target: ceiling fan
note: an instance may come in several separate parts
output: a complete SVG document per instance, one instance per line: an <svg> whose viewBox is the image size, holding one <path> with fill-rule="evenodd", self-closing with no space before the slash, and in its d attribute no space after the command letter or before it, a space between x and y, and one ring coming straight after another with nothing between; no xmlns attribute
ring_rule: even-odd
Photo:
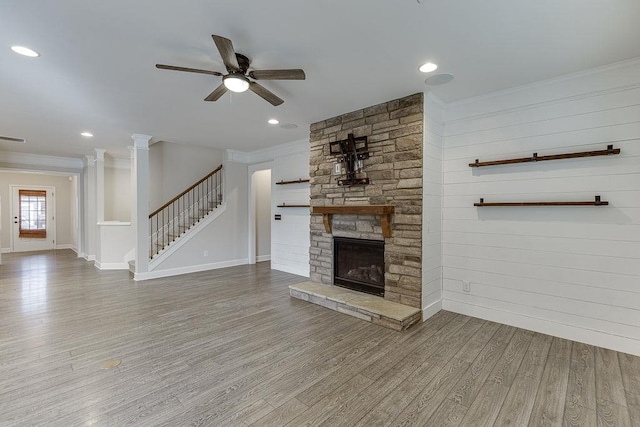
<svg viewBox="0 0 640 427"><path fill-rule="evenodd" d="M160 69L207 74L217 76L222 76L223 83L206 97L204 101L216 101L229 90L235 92L243 92L249 89L276 107L284 102L284 101L258 83L251 81L248 77L254 80L302 80L306 78L304 71L300 69L256 70L248 71L251 61L245 56L235 52L231 40L217 35L211 35L221 56L228 73L226 75L220 72L160 64L156 64L156 68Z"/></svg>

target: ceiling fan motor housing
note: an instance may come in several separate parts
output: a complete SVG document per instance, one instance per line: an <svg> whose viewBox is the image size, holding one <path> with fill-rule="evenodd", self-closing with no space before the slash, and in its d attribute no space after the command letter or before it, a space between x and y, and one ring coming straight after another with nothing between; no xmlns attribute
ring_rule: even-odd
<svg viewBox="0 0 640 427"><path fill-rule="evenodd" d="M237 61L242 73L246 74L250 64L250 62L249 58L244 55L237 53L236 54Z"/></svg>

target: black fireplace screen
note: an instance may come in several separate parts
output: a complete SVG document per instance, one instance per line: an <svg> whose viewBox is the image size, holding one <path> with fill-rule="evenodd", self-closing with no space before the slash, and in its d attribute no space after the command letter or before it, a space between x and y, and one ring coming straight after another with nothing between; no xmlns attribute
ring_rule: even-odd
<svg viewBox="0 0 640 427"><path fill-rule="evenodd" d="M384 241L334 237L334 258L333 263L334 285L343 287L384 297Z"/></svg>

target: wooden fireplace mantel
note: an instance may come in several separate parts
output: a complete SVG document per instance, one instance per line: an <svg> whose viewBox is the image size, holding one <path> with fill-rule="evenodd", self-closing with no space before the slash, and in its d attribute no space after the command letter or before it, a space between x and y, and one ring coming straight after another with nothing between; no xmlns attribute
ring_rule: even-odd
<svg viewBox="0 0 640 427"><path fill-rule="evenodd" d="M322 214L326 233L332 233L331 225L332 221L332 216L335 214L350 215L379 215L381 218L382 233L384 237L391 237L391 216L395 211L395 207L392 205L341 205L337 206L318 206L312 207L312 213L317 214Z"/></svg>

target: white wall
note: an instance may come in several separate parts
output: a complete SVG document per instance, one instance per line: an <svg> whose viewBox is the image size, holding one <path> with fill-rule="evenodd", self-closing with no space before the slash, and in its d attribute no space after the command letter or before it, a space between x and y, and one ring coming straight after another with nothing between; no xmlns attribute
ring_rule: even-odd
<svg viewBox="0 0 640 427"><path fill-rule="evenodd" d="M125 256L131 252L135 245L135 233L131 223L112 222L107 222L98 223L97 230L100 244L97 249L95 264L97 268L104 270L118 269L125 270L129 268L128 261Z"/></svg>
<svg viewBox="0 0 640 427"><path fill-rule="evenodd" d="M3 201L0 215L3 222L2 227L3 231L0 242L1 249L6 252L10 250L11 217L10 206L10 185L46 186L55 187L55 202L56 210L55 214L56 222L56 246L73 247L72 226L72 216L69 209L72 202L72 194L75 195L72 191L72 183L69 179L69 175L60 175L52 174L20 172L4 170L0 170L0 197Z"/></svg>
<svg viewBox="0 0 640 427"><path fill-rule="evenodd" d="M309 205L310 195L309 183L298 183L290 185L275 185L276 182L309 177L309 161L310 151L309 138L286 143L249 153L229 151L231 158L239 162L248 163L253 170L261 170L264 163L268 163L271 169L271 268L302 276L309 277L310 217L310 208L277 208L281 203ZM277 214L281 214L281 220L276 221L273 217Z"/></svg>
<svg viewBox="0 0 640 427"><path fill-rule="evenodd" d="M640 355L640 61L624 64L452 104L445 112L443 238L443 308L449 310ZM604 149L608 143L622 149L620 155L479 168L467 167L477 158L482 161L518 157ZM611 203L606 207L528 207L476 208L472 204L482 197L487 201L561 201L592 200L596 194ZM471 281L470 293L462 292L462 280Z"/></svg>
<svg viewBox="0 0 640 427"><path fill-rule="evenodd" d="M110 167L105 165L104 173L105 185L104 216L105 221L120 221L127 222L131 221L131 173L130 168L116 167Z"/></svg>
<svg viewBox="0 0 640 427"><path fill-rule="evenodd" d="M199 271L233 265L246 264L248 251L247 245L248 239L247 225L248 219L248 174L246 164L231 162L225 162L223 170L224 174L225 190L224 197L225 211L210 224L206 226L159 264L153 266L153 271L147 276L155 277L162 273L179 274L192 271Z"/></svg>
<svg viewBox="0 0 640 427"><path fill-rule="evenodd" d="M176 144L162 141L152 145L149 152L150 174L149 188L150 192L150 212L158 208L168 201L205 176L222 164L224 157L224 151L217 149L188 145Z"/></svg>
<svg viewBox="0 0 640 427"><path fill-rule="evenodd" d="M271 177L271 169L256 171L252 176L253 181L254 195L256 238L256 258L258 262L265 261L270 259L271 247L271 191L272 184Z"/></svg>
<svg viewBox="0 0 640 427"><path fill-rule="evenodd" d="M0 196L0 243L2 240L2 199ZM2 264L2 258L1 256L2 252L1 247L0 248L0 264Z"/></svg>
<svg viewBox="0 0 640 427"><path fill-rule="evenodd" d="M422 297L423 320L426 320L441 309L442 293L441 224L442 202L442 168L443 140L442 136L444 132L442 104L425 92L424 104L423 185L423 217L422 240L423 244Z"/></svg>

